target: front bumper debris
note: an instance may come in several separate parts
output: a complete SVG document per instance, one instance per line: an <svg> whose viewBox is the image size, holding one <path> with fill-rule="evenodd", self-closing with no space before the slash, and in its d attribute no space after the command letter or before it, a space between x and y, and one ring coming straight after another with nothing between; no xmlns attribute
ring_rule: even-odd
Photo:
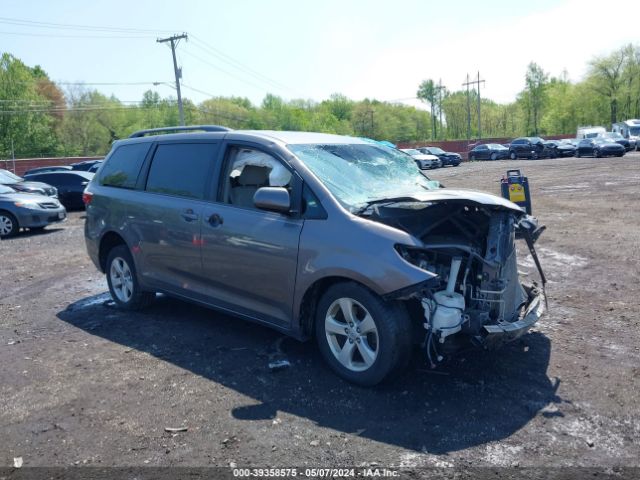
<svg viewBox="0 0 640 480"><path fill-rule="evenodd" d="M545 309L545 296L543 292L536 292L532 298L522 318L514 322L506 322L490 325L484 325L483 328L486 334L483 339L484 346L488 348L506 343L516 339L524 334L544 315Z"/></svg>

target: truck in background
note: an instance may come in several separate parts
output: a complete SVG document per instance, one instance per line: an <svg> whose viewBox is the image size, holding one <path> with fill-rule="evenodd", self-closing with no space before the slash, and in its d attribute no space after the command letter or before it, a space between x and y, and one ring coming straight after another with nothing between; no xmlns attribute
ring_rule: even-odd
<svg viewBox="0 0 640 480"><path fill-rule="evenodd" d="M612 131L620 133L624 137L628 139L633 149L635 144L635 150L640 150L640 119L631 119L615 123L612 126Z"/></svg>
<svg viewBox="0 0 640 480"><path fill-rule="evenodd" d="M605 128L601 126L580 126L577 131L576 139L594 138L598 136L598 135L606 132Z"/></svg>

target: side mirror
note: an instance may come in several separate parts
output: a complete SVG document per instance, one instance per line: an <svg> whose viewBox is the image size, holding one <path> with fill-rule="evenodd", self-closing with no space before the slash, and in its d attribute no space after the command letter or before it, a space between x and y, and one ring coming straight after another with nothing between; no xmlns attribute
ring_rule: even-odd
<svg viewBox="0 0 640 480"><path fill-rule="evenodd" d="M291 208L291 202L289 193L287 189L283 187L261 187L255 193L253 199L254 205L259 209L284 213L288 213Z"/></svg>

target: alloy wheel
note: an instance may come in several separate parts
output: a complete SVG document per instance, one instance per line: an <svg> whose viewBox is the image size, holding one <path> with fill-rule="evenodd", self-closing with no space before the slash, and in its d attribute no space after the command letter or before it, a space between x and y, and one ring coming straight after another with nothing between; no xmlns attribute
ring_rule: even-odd
<svg viewBox="0 0 640 480"><path fill-rule="evenodd" d="M114 293L121 302L126 303L130 301L133 295L133 289L134 289L132 272L127 262L122 257L117 257L112 260L109 274Z"/></svg>
<svg viewBox="0 0 640 480"><path fill-rule="evenodd" d="M379 337L377 328L373 318L364 306L352 298L344 297L336 300L332 303L327 312L324 323L326 339L332 353L342 366L352 371L360 372L369 369L374 363L379 353Z"/></svg>

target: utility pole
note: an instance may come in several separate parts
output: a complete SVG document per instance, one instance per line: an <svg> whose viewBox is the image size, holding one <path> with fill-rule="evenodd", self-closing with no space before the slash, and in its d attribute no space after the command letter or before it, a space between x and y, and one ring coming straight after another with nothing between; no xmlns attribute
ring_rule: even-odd
<svg viewBox="0 0 640 480"><path fill-rule="evenodd" d="M178 68L177 63L175 49L180 39L188 40L188 34L184 33L180 35L174 35L170 37L162 39L157 39L157 43L163 43L170 42L172 53L175 77L179 112L180 125L183 126L185 125L184 113L181 94L180 83L180 79L182 76L182 71Z"/></svg>
<svg viewBox="0 0 640 480"><path fill-rule="evenodd" d="M442 115L442 91L444 87L442 85L442 81L440 78L438 88L437 86L439 98L438 105L439 115L440 129L441 135L442 133L443 128Z"/></svg>
<svg viewBox="0 0 640 480"><path fill-rule="evenodd" d="M467 82L462 84L467 86L467 92L469 92L469 85L472 84L477 85L478 93L478 103L477 107L478 115L478 139L482 138L481 131L481 105L480 84L485 82L485 80L481 80L479 71L478 70L477 79L478 80L470 81L467 73ZM468 125L469 137L470 135L470 108L469 95L468 97Z"/></svg>
<svg viewBox="0 0 640 480"><path fill-rule="evenodd" d="M471 127L470 106L470 94L469 87L470 83L469 78L469 74L467 74L466 79L466 83L463 83L463 87L465 84L467 88L467 94L466 92L467 98L467 140L469 144L471 137Z"/></svg>

